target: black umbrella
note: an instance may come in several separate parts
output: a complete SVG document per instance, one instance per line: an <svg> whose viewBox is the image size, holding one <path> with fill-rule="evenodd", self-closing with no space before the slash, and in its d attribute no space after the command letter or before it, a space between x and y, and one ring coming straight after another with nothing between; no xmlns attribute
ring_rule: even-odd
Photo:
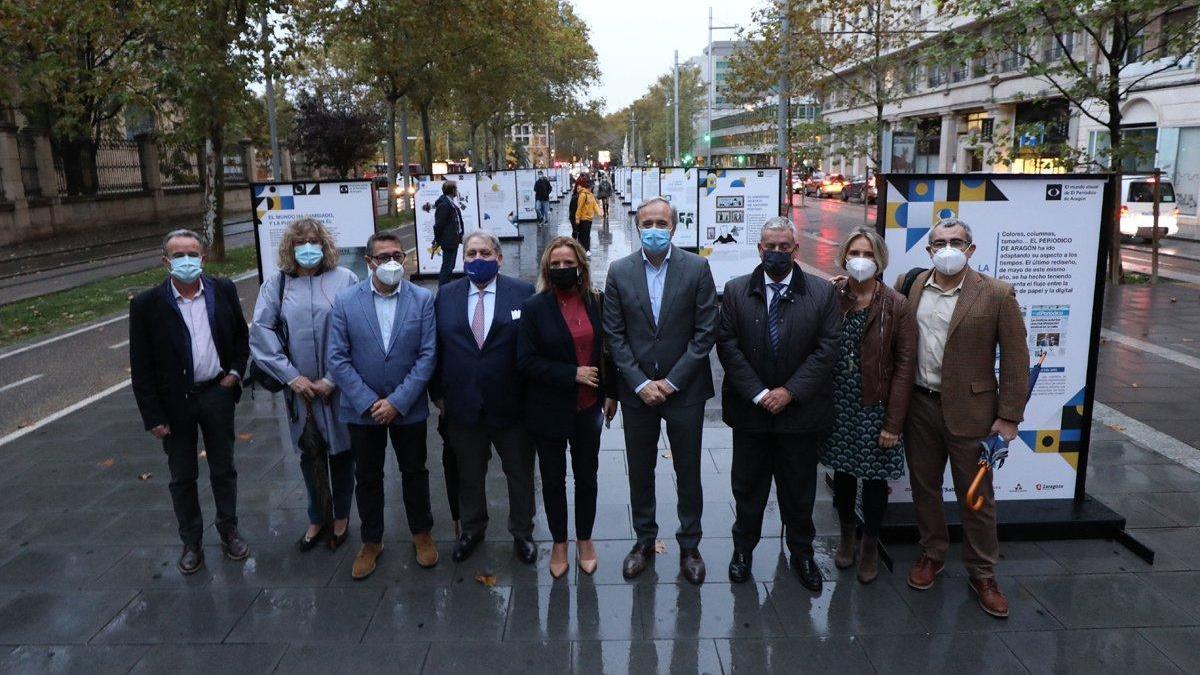
<svg viewBox="0 0 1200 675"><path fill-rule="evenodd" d="M322 528L332 523L332 499L328 461L329 447L326 440L321 433L314 418L311 401L305 401L307 417L303 430L298 441L299 450L313 459L314 471L313 479L315 491L318 496L322 514Z"/></svg>

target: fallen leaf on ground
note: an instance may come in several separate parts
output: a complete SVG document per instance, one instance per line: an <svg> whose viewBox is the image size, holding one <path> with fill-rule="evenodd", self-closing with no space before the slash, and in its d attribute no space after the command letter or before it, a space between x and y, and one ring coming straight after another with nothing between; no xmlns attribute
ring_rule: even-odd
<svg viewBox="0 0 1200 675"><path fill-rule="evenodd" d="M17 424L17 428L24 428L30 425L32 423L29 421L22 421Z"/></svg>
<svg viewBox="0 0 1200 675"><path fill-rule="evenodd" d="M495 586L497 582L496 576L495 575L479 573L474 576L474 580L483 585L490 588Z"/></svg>
<svg viewBox="0 0 1200 675"><path fill-rule="evenodd" d="M1172 303L1176 303L1177 302L1177 298L1176 297L1172 297L1168 300Z"/></svg>
<svg viewBox="0 0 1200 675"><path fill-rule="evenodd" d="M112 468L115 464L115 460L111 458L99 462L99 466L106 468Z"/></svg>
<svg viewBox="0 0 1200 675"><path fill-rule="evenodd" d="M148 480L152 478L153 474L149 472L144 472L138 475L138 479L144 481Z"/></svg>
<svg viewBox="0 0 1200 675"><path fill-rule="evenodd" d="M667 544L662 540L660 539L655 541L654 550L657 555L664 555L667 551Z"/></svg>
<svg viewBox="0 0 1200 675"><path fill-rule="evenodd" d="M1133 388L1141 388L1141 385L1137 383L1132 383L1131 386Z"/></svg>
<svg viewBox="0 0 1200 675"><path fill-rule="evenodd" d="M1124 433L1127 429L1123 426L1118 424L1106 424L1107 427L1112 430L1120 433Z"/></svg>
<svg viewBox="0 0 1200 675"><path fill-rule="evenodd" d="M237 435L237 439L241 441L251 441L254 437L252 433L242 433Z"/></svg>

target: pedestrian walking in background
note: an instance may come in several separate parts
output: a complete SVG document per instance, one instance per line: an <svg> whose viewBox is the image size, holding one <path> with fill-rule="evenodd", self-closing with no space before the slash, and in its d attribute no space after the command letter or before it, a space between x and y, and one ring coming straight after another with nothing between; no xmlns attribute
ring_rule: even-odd
<svg viewBox="0 0 1200 675"><path fill-rule="evenodd" d="M170 276L161 284L139 294L130 302L130 367L132 387L145 428L162 443L171 475L170 490L183 550L176 566L185 576L197 572L204 564L202 536L205 526L198 495L198 433L202 433L216 511L216 527L224 554L232 560L245 560L250 549L239 534L237 514L237 474L234 461L235 409L241 395L241 378L249 357L248 330L234 282L203 275L204 245L198 233L183 229L168 233L162 243L162 264Z"/></svg>
<svg viewBox="0 0 1200 675"><path fill-rule="evenodd" d="M302 217L287 227L280 241L277 257L278 274L268 277L260 288L250 331L250 350L255 364L287 388L290 438L300 456L300 465L308 495L309 527L296 544L301 551L309 551L326 536L333 551L346 541L354 490L354 462L348 426L336 417L340 396L328 368L326 357L329 318L335 298L343 290L359 282L353 271L338 266L338 250L332 234L316 219ZM310 414L328 447L328 485L318 485L316 458L300 451L298 443ZM321 489L331 491L333 523L326 523Z"/></svg>
<svg viewBox="0 0 1200 675"><path fill-rule="evenodd" d="M371 273L370 278L342 291L336 298L330 321L327 355L329 371L341 394L337 416L349 426L350 443L355 457L356 497L361 525L361 546L352 566L352 579L361 580L371 576L383 551L384 515L384 473L387 446L390 439L400 472L404 506L418 566L433 567L439 559L431 534L433 524L427 466L427 386L437 364L433 294L403 278L404 251L399 233L390 229L372 234L367 240L365 258Z"/></svg>
<svg viewBox="0 0 1200 675"><path fill-rule="evenodd" d="M832 382L841 315L832 285L803 271L793 260L796 247L794 224L786 217L775 217L764 223L758 247L762 262L754 272L725 283L716 348L725 372L722 388L723 419L733 430L732 487L737 515L732 530L734 550L728 569L730 581L740 583L750 579L753 551L761 537L763 515L774 479L793 569L805 587L815 592L822 588L823 578L814 558L815 528L812 515L815 500L819 449L833 421Z"/></svg>
<svg viewBox="0 0 1200 675"><path fill-rule="evenodd" d="M928 247L934 268L915 277L907 296L918 330L915 384L905 428L907 463L920 536L921 554L908 573L908 585L917 590L929 589L944 566L949 541L942 496L943 475L948 461L962 521L963 557L971 588L985 613L1001 618L1008 617L1009 606L994 578L999 552L992 475L989 471L976 494L985 501L978 511L970 508L966 496L977 470L982 441L993 432L1011 442L1024 415L1030 366L1025 323L1011 284L979 273L968 266L975 247L969 225L956 218L946 218L933 225L928 234ZM895 285L902 288L903 275Z"/></svg>
<svg viewBox="0 0 1200 675"><path fill-rule="evenodd" d="M539 223L544 223L548 222L548 208L552 187L551 183L542 171L538 171L537 178L534 185L535 201L535 205Z"/></svg>
<svg viewBox="0 0 1200 675"><path fill-rule="evenodd" d="M614 195L613 185L608 172L600 171L595 195L601 206L603 213L603 221L606 228L608 224L609 210L609 199Z"/></svg>
<svg viewBox="0 0 1200 675"><path fill-rule="evenodd" d="M547 520L554 541L549 565L552 576L559 579L569 569L567 543L566 452L570 446L575 502L575 525L579 568L590 575L597 567L596 552L591 537L596 512L598 466L602 417L611 421L617 410L615 370L605 344L603 329L603 295L593 289L586 255L579 243L568 237L555 237L543 251L539 268L537 293L524 301L517 348L518 364L526 382L526 422L536 446L542 478L542 490Z"/></svg>
<svg viewBox="0 0 1200 675"><path fill-rule="evenodd" d="M442 194L435 203L434 239L442 253L442 260L438 278L438 286L448 283L452 278L458 255L458 250L464 235L464 225L460 208L457 203L457 183L452 180L444 180L442 187Z"/></svg>
<svg viewBox="0 0 1200 675"><path fill-rule="evenodd" d="M902 432L915 377L916 331L904 297L878 280L879 274L887 266L888 252L884 240L872 229L857 228L842 243L837 260L848 276L835 284L843 318L834 378L834 426L821 449L821 462L834 470L834 502L840 519L841 535L835 557L836 567L844 570L855 563L856 505L859 479L862 483L862 507L865 532L858 550L858 580L863 583L874 581L878 572L878 537L888 501L888 481L900 479L904 471L904 448Z"/></svg>
<svg viewBox="0 0 1200 675"><path fill-rule="evenodd" d="M717 324L716 290L708 260L671 244L678 221L678 211L663 197L653 197L640 203L635 213L641 249L611 264L605 288L604 325L619 376L617 390L623 413L633 526L638 539L622 564L625 579L637 577L655 559L654 545L657 538L655 472L661 428L665 421L676 478L679 525L676 536L680 549L680 571L691 584L703 583L707 571L698 547L702 536L703 493L701 479L702 439L705 403L714 394L709 354L714 344Z"/></svg>
<svg viewBox="0 0 1200 675"><path fill-rule="evenodd" d="M537 548L533 541L535 451L526 434L521 376L517 366L517 337L524 301L535 292L532 284L499 273L503 258L499 239L487 230L474 230L464 241L464 266L467 276L442 287L436 299L437 315L438 369L430 388L432 398L448 422L448 432L457 457L460 486L461 533L452 553L456 563L468 558L484 538L489 521L486 490L487 471L493 444L499 454L508 487L509 510L508 529L513 538L515 555L527 565L537 561Z"/></svg>
<svg viewBox="0 0 1200 675"><path fill-rule="evenodd" d="M595 197L590 189L591 180L588 174L581 174L576 183L576 195L575 220L573 236L582 246L590 258L592 221L599 212L599 207Z"/></svg>

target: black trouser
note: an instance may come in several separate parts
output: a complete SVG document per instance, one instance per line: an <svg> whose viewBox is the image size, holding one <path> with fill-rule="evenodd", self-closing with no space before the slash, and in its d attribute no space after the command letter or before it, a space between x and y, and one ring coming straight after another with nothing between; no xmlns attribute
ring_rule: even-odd
<svg viewBox="0 0 1200 675"><path fill-rule="evenodd" d="M865 531L869 536L878 537L888 502L888 485L886 480L878 479L863 479L862 484L862 507ZM846 472L834 471L834 503L842 525L856 525L855 507L858 477Z"/></svg>
<svg viewBox="0 0 1200 675"><path fill-rule="evenodd" d="M443 247L442 252L442 259L438 279L438 286L441 286L451 281L458 253L459 243L451 247Z"/></svg>
<svg viewBox="0 0 1200 675"><path fill-rule="evenodd" d="M731 479L736 508L736 517L732 532L736 550L751 553L761 538L763 514L770 495L771 482L774 477L781 517L785 527L788 547L793 555L812 557L815 528L812 517L816 491L818 455L822 437L816 434L786 434L745 432L734 428Z"/></svg>
<svg viewBox="0 0 1200 675"><path fill-rule="evenodd" d="M509 508L508 528L514 538L529 539L532 535L535 505L534 490L534 475L535 451L523 427L517 426L499 429L491 429L481 425L475 426L456 424L452 421L449 425L449 432L459 467L461 523L461 533L474 538L484 538L489 520L486 493L486 477L493 443L500 457L508 488Z"/></svg>
<svg viewBox="0 0 1200 675"><path fill-rule="evenodd" d="M574 479L575 505L575 527L577 540L590 540L596 513L598 462L602 419L600 405L575 413L572 434L569 438L551 438L534 434L534 438L542 480L543 501L549 527L555 543L564 543L568 540L566 488L565 484L567 444L570 444L571 460Z"/></svg>
<svg viewBox="0 0 1200 675"><path fill-rule="evenodd" d="M700 474L704 412L704 403L685 406L627 406L622 410L630 484L630 496L633 524L638 543L642 545L653 545L657 537L655 475L661 424L665 420L677 485L677 512L680 524L675 536L682 548L697 548L702 536L703 493Z"/></svg>
<svg viewBox="0 0 1200 675"><path fill-rule="evenodd" d="M443 443L442 462L447 495L452 521L460 521L459 497L460 491L457 458L449 439L448 424L445 415L439 415L437 429Z"/></svg>
<svg viewBox="0 0 1200 675"><path fill-rule="evenodd" d="M361 525L361 538L364 543L380 543L384 530L384 490L383 481L387 442L390 437L402 478L403 499L410 532L414 534L431 531L433 523L431 511L428 472L425 465L427 449L426 421L412 424L386 426L349 424L352 451L355 456L356 498Z"/></svg>
<svg viewBox="0 0 1200 675"><path fill-rule="evenodd" d="M199 471L198 450L199 435L203 435L211 486L217 513L216 526L221 536L237 526L237 474L234 464L234 418L238 388L226 388L213 384L188 396L183 417L169 420L170 433L162 441L171 476L169 487L181 539L184 544L200 545L205 523L199 502L197 483Z"/></svg>
<svg viewBox="0 0 1200 675"><path fill-rule="evenodd" d="M574 225L572 235L586 251L590 251L591 243L592 220L583 220L578 222Z"/></svg>

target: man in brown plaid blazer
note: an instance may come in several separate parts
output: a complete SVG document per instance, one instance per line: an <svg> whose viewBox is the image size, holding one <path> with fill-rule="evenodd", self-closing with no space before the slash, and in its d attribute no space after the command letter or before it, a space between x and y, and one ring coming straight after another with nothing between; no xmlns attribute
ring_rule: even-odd
<svg viewBox="0 0 1200 675"><path fill-rule="evenodd" d="M1028 384L1029 356L1024 322L1012 285L970 269L968 262L975 250L969 225L953 217L939 221L929 232L928 247L935 268L917 276L909 291L909 305L919 329L916 384L905 429L907 459L922 551L908 574L908 585L921 591L930 588L943 566L950 541L943 509L942 482L948 460L963 525L963 556L971 587L985 612L1000 618L1008 616L1008 603L996 584L994 569L999 551L996 524L996 505L989 473L980 489L986 503L978 512L967 507L966 494L976 472L983 439L994 431L1011 442L1023 417ZM994 363L998 346L1000 367L998 379Z"/></svg>

